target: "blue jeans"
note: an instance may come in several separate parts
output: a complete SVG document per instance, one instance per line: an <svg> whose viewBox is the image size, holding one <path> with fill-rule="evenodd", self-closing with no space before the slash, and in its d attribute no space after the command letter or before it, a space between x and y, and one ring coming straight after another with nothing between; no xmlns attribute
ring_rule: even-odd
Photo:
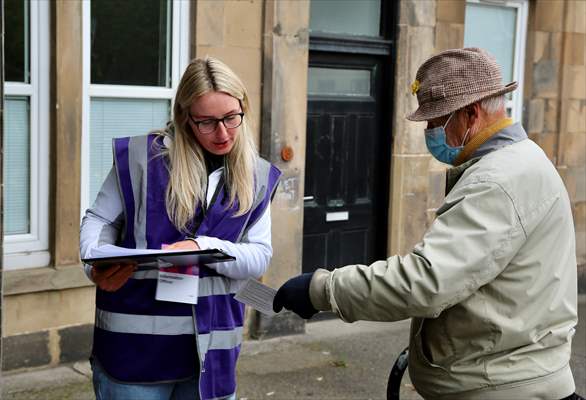
<svg viewBox="0 0 586 400"><path fill-rule="evenodd" d="M172 383L150 384L130 384L120 383L113 380L104 372L97 362L91 362L93 374L93 384L96 397L97 400L200 400L197 378L187 381Z"/></svg>

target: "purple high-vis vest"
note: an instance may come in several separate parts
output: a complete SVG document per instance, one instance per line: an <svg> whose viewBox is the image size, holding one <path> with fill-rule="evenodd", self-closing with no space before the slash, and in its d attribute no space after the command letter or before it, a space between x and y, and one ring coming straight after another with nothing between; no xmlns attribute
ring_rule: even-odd
<svg viewBox="0 0 586 400"><path fill-rule="evenodd" d="M200 286L198 303L193 305L155 300L156 273L135 272L122 288L114 292L96 291L96 321L92 356L113 379L128 383L153 383L181 381L199 376L200 395L202 399L224 398L235 393L236 383L235 372L242 336L244 306L233 298L240 282L218 274L211 268L200 266ZM125 224L118 245L130 248L160 249L162 244L184 240L186 235L175 228L166 212L165 195L169 178L166 158L159 155L161 138L152 135L113 139L114 162L124 206ZM255 170L255 197L252 209L243 215L235 216L238 207L237 203L227 210L228 195L220 181L214 200L205 211L198 207L196 220L201 221L195 234L209 236L238 243L246 232L262 215L269 205L280 175L280 170L260 158Z"/></svg>

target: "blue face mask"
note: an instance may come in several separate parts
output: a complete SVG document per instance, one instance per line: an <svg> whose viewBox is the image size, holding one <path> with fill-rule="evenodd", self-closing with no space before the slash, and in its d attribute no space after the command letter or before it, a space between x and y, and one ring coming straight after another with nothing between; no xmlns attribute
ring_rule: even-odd
<svg viewBox="0 0 586 400"><path fill-rule="evenodd" d="M446 139L445 127L447 126L454 113L452 113L444 125L430 129L425 129L425 138L427 147L430 153L439 161L447 164L454 165L455 159L462 150L464 146L453 147L447 144ZM464 140L469 132L467 130Z"/></svg>

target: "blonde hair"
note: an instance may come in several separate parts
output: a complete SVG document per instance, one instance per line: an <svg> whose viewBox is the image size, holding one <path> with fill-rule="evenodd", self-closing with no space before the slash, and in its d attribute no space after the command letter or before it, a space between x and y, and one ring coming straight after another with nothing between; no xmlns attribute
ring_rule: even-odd
<svg viewBox="0 0 586 400"><path fill-rule="evenodd" d="M238 209L235 215L241 215L247 212L253 205L254 167L258 156L252 136L249 98L244 84L230 68L220 61L211 57L192 60L186 69L178 86L174 104L172 121L162 135L166 137L167 148L162 153L168 157L170 166L169 175L169 182L166 193L166 206L167 212L175 226L181 231L186 231L189 223L194 217L198 206L205 203L207 180L207 170L204 157L204 150L198 142L188 123L190 107L197 98L209 92L224 92L239 100L240 104L245 115L231 151L225 155L224 170L224 179L229 196L228 209L238 200Z"/></svg>

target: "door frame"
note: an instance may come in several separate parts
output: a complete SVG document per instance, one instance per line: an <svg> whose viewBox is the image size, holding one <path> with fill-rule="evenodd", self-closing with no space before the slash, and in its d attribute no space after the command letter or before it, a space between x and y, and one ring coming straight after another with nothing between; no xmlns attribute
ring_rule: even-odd
<svg viewBox="0 0 586 400"><path fill-rule="evenodd" d="M377 257L386 257L388 253L389 235L388 223L390 211L391 189L391 161L393 150L393 138L392 121L394 109L394 103L395 63L397 51L397 37L399 17L399 1L381 0L381 16L380 25L382 34L378 37L370 37L319 33L310 35L309 40L308 70L311 63L312 55L317 56L321 53L340 53L350 55L359 55L380 57L382 67L380 81L382 87L380 100L381 119L380 133L387 132L381 138L381 146L389 151L383 154L381 170L382 176L381 180L385 182L385 189L381 203L387 207L381 207L381 213L380 218L386 222L377 233L377 249L375 253Z"/></svg>

